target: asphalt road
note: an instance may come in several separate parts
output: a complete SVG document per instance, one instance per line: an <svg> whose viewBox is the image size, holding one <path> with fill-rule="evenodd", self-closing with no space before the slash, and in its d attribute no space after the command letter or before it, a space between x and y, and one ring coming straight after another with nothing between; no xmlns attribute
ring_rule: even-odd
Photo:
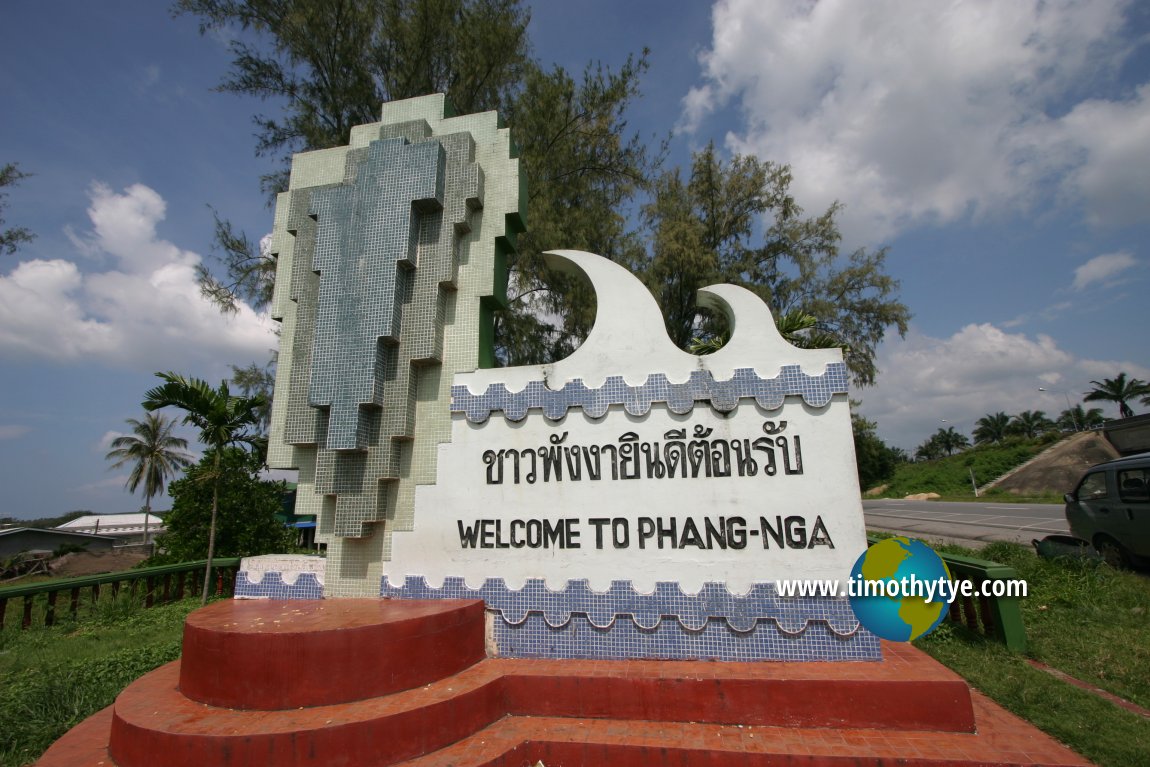
<svg viewBox="0 0 1150 767"><path fill-rule="evenodd" d="M945 539L967 544L973 542L1010 541L1027 544L1033 539L1053 534L1069 534L1069 529L1064 516L1064 507L1060 504L962 503L885 499L862 501L867 528L899 532L923 539Z"/></svg>

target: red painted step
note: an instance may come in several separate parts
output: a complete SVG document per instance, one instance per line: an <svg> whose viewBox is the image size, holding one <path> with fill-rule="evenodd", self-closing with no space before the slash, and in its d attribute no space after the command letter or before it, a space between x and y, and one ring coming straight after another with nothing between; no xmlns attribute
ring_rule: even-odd
<svg viewBox="0 0 1150 767"><path fill-rule="evenodd" d="M257 767L435 765L614 764L831 764L874 765L909 756L908 764L1086 764L1075 755L970 691L959 677L908 645L884 643L883 662L756 663L486 659L483 650L483 610L481 602L415 602L372 600L332 600L320 602L221 602L190 615L183 658L136 681L119 696L113 710L99 713L61 739L38 763L44 767Z"/></svg>
<svg viewBox="0 0 1150 767"><path fill-rule="evenodd" d="M274 710L350 702L414 688L455 674L484 658L484 607L481 600L444 600L437 602L368 599L328 600L227 600L193 612L186 620L179 688L186 698L213 706L246 709Z"/></svg>

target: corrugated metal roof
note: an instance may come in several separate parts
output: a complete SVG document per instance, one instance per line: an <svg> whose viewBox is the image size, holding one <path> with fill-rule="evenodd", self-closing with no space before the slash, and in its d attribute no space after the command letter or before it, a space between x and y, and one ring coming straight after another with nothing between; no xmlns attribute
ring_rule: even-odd
<svg viewBox="0 0 1150 767"><path fill-rule="evenodd" d="M133 513L121 514L91 515L77 518L57 527L56 529L87 531L97 529L101 532L112 532L143 531L146 516L150 529L163 525L163 519L155 514Z"/></svg>

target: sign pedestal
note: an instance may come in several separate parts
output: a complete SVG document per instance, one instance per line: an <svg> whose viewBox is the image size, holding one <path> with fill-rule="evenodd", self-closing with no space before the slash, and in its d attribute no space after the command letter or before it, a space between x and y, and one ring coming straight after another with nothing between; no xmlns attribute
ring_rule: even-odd
<svg viewBox="0 0 1150 767"><path fill-rule="evenodd" d="M756 663L689 661L591 661L488 658L485 652L483 603L457 600L363 600L220 601L190 615L185 631L184 657L137 680L109 707L72 730L41 758L40 767L151 767L281 767L305 765L550 765L879 764L954 765L993 764L1088 765L1084 760L968 688L959 677L908 644L885 644L882 662Z"/></svg>

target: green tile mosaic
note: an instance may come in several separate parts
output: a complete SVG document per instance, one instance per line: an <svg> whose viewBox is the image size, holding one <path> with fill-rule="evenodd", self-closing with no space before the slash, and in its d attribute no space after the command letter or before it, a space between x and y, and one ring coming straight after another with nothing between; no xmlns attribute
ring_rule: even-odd
<svg viewBox="0 0 1150 767"><path fill-rule="evenodd" d="M269 461L276 468L299 468L298 506L303 513L317 513L319 538L328 542L329 564L324 586L332 596L375 595L393 531L412 529L415 486L435 482L437 445L450 440L450 389L453 374L477 369L480 358L481 307L503 299L493 293L506 282L497 253L507 249L522 224L518 161L512 157L510 137L493 113L447 118L442 95L385 104L381 122L353 128L348 146L296 155L287 192L278 197L271 252L279 259L273 313L282 323Z"/></svg>

